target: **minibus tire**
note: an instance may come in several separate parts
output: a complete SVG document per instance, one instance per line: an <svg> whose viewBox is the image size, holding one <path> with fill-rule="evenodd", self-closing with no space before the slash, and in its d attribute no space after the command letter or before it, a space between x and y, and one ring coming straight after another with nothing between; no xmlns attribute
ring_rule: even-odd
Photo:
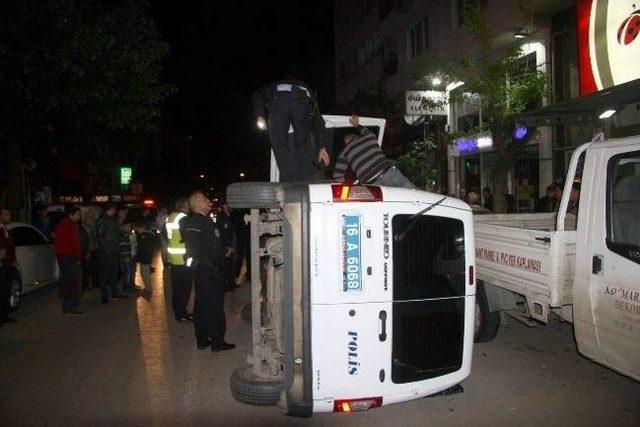
<svg viewBox="0 0 640 427"><path fill-rule="evenodd" d="M491 311L488 302L484 285L481 281L477 281L476 302L476 311L480 314L475 316L475 321L479 321L479 327L474 329L474 342L479 343L490 342L496 337L500 324L501 320L499 311Z"/></svg>
<svg viewBox="0 0 640 427"><path fill-rule="evenodd" d="M230 380L230 386L233 397L239 402L255 406L274 406L278 404L283 386L283 380L264 380L257 378L253 372L253 365L245 364L234 371Z"/></svg>
<svg viewBox="0 0 640 427"><path fill-rule="evenodd" d="M284 198L281 184L269 182L243 182L239 183L232 183L227 188L227 204L230 208L243 209L263 209L276 208L281 206Z"/></svg>

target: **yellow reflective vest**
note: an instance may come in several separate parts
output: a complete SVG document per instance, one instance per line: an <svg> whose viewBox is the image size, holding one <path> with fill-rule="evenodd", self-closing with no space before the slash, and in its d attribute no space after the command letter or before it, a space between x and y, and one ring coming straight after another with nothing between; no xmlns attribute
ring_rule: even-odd
<svg viewBox="0 0 640 427"><path fill-rule="evenodd" d="M168 242L168 246L167 250L168 254L168 262L173 265L185 265L184 255L186 254L186 248L181 236L179 228L179 221L187 215L181 212L172 212L168 217L166 221L166 229Z"/></svg>

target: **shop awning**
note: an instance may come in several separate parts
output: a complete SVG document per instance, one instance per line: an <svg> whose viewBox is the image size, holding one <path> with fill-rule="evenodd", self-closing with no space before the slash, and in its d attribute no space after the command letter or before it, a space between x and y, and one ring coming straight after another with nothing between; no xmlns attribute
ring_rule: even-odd
<svg viewBox="0 0 640 427"><path fill-rule="evenodd" d="M599 92L557 103L532 111L524 113L517 119L528 126L551 126L596 119L603 111L611 109L620 110L626 105L640 102L640 79L609 88Z"/></svg>

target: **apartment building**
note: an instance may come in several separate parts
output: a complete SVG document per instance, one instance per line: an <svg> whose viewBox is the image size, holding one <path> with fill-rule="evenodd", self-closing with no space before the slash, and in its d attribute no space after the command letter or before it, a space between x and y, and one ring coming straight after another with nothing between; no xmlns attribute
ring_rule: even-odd
<svg viewBox="0 0 640 427"><path fill-rule="evenodd" d="M579 20L589 28L589 17L584 18L585 10L614 15L621 8L629 15L634 11L633 2L610 2L594 0L374 0L344 0L335 2L335 62L336 100L339 105L347 105L362 92L383 92L393 103L386 139L391 141L387 150L391 155L400 153L408 141L421 133L420 126L411 126L412 117L405 117L407 90L445 90L437 87L417 87L416 60L429 55L454 60L462 54L472 54L476 46L465 26L462 10L465 3L484 8L497 50L518 42L523 50L523 60L550 75L551 95L543 101L547 106L538 111L526 113L528 123L536 127L533 136L522 149L509 175L509 192L517 198L519 211L532 210L535 199L543 195L547 184L564 176L571 153L576 146L590 140L595 132L603 132L611 137L633 133L640 122L640 113L631 87L614 97L618 112L610 121L599 120L599 107L612 100L602 99L602 90L595 90L597 99L590 101L581 88L580 73L582 61L578 46L579 35L590 29L579 31ZM442 157L446 157L446 169L441 177L443 190L458 195L463 188L469 191L492 186L492 165L497 161L497 154L489 144L483 147L465 151L450 145ZM464 129L478 122L478 111L451 105L446 117L427 117L427 124L449 130ZM635 86L633 74L621 80ZM613 28L610 24L602 33L611 35Z"/></svg>

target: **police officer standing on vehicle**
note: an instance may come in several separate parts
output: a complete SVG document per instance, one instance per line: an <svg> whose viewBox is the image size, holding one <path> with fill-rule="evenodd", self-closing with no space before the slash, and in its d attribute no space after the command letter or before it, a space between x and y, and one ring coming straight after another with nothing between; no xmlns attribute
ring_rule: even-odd
<svg viewBox="0 0 640 427"><path fill-rule="evenodd" d="M320 163L328 166L330 159L327 150L327 138L324 119L320 113L316 95L305 83L295 80L280 80L262 87L253 94L252 101L253 114L259 129L268 129L271 144L279 170L281 182L309 181L323 176ZM293 129L293 142L289 138L288 132L291 125Z"/></svg>
<svg viewBox="0 0 640 427"><path fill-rule="evenodd" d="M224 341L226 330L226 322L224 308L224 283L223 262L225 254L225 249L221 236L209 214L211 202L202 192L195 192L189 197L189 202L192 213L180 222L180 230L186 246L187 257L192 259L191 268L195 284L195 296L194 323L198 349L204 349L210 345L213 352L235 349L235 344L231 344Z"/></svg>
<svg viewBox="0 0 640 427"><path fill-rule="evenodd" d="M186 248L180 230L180 221L188 215L189 211L189 203L187 197L181 197L176 202L175 207L175 211L168 216L166 222L166 231L168 243L167 252L167 260L169 265L172 288L172 306L174 313L175 319L181 322L193 321L193 316L187 312L187 307L191 292L191 281L189 272L189 268L185 265Z"/></svg>

